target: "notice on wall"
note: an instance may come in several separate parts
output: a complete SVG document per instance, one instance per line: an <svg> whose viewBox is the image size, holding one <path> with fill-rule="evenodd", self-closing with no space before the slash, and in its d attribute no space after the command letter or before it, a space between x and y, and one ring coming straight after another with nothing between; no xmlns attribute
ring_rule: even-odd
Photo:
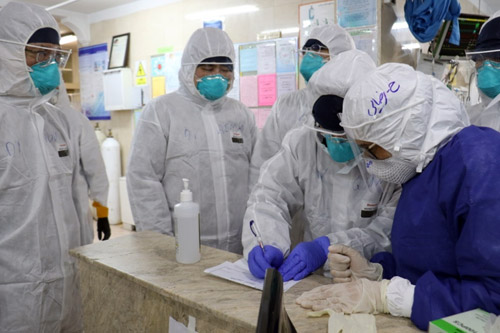
<svg viewBox="0 0 500 333"><path fill-rule="evenodd" d="M377 24L377 0L338 0L337 5L337 12L338 24L345 28L352 28L364 26L373 26Z"/></svg>
<svg viewBox="0 0 500 333"><path fill-rule="evenodd" d="M145 86L148 84L146 68L146 62L145 60L135 61L134 80L134 82L136 86Z"/></svg>
<svg viewBox="0 0 500 333"><path fill-rule="evenodd" d="M248 107L254 107L258 106L258 93L257 89L258 85L257 76L240 76L240 99L241 103L242 103Z"/></svg>
<svg viewBox="0 0 500 333"><path fill-rule="evenodd" d="M111 119L110 112L105 110L104 103L103 72L108 66L108 60L107 43L86 47L78 49L79 61L80 87L80 92L82 111L90 120L107 120Z"/></svg>
<svg viewBox="0 0 500 333"><path fill-rule="evenodd" d="M249 44L247 45L241 45L239 50L240 70L240 75L256 75L258 67L257 64L258 57L257 48L257 44Z"/></svg>
<svg viewBox="0 0 500 333"><path fill-rule="evenodd" d="M276 99L276 74L268 74L264 75L258 75L258 106L272 106Z"/></svg>
<svg viewBox="0 0 500 333"><path fill-rule="evenodd" d="M297 73L294 72L290 73L281 73L277 74L277 95L278 97L287 93L288 93L292 92L296 90L296 74Z"/></svg>
<svg viewBox="0 0 500 333"><path fill-rule="evenodd" d="M179 88L179 84L178 73L181 68L182 51L178 51L176 52L172 52L165 54L165 65L166 87L166 92L169 93L175 91Z"/></svg>
<svg viewBox="0 0 500 333"><path fill-rule="evenodd" d="M276 71L276 63L275 42L271 43L263 43L257 45L257 51L258 59L257 61L258 67L257 71L259 75L266 74L274 74Z"/></svg>
<svg viewBox="0 0 500 333"><path fill-rule="evenodd" d="M152 96L153 98L164 95L166 92L165 76L155 76L157 77L152 77Z"/></svg>
<svg viewBox="0 0 500 333"><path fill-rule="evenodd" d="M335 23L335 1L323 1L325 2L313 3L309 4L299 5L299 23L300 35L299 46L303 45L308 38L310 33L314 28Z"/></svg>
<svg viewBox="0 0 500 333"><path fill-rule="evenodd" d="M296 51L297 49L297 44L296 39L285 39L276 41L276 73L288 73L297 71L297 64L298 56Z"/></svg>

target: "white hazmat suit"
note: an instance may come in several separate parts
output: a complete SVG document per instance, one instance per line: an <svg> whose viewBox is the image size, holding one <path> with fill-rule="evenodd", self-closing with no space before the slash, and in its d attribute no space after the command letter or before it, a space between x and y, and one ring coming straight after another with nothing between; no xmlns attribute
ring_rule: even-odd
<svg viewBox="0 0 500 333"><path fill-rule="evenodd" d="M310 89L310 83L305 88L280 96L275 102L265 125L259 134L252 157L251 163L251 172L250 183L251 187L257 182L260 168L264 162L278 152L281 146L282 141L289 130L298 127L304 123L308 123L312 125L312 107L318 96L313 94ZM347 31L337 25L327 25L313 29L308 39L316 39L328 47L330 58L331 59L345 51L355 49L354 41Z"/></svg>
<svg viewBox="0 0 500 333"><path fill-rule="evenodd" d="M251 194L244 220L242 239L245 257L258 244L249 227L249 221L253 220L258 224L264 245L271 245L281 250L283 254L289 253L291 243L289 232L294 214L300 209L304 210L305 221L302 221L305 231L304 240L308 241L327 235L331 244L343 244L353 247L369 258L376 252L390 250L390 233L392 221L400 191L400 187L390 187L374 178L365 179L357 165L359 158L345 163L334 162L324 144L319 141L317 132L303 126L292 130L286 135L279 152L263 164L258 181ZM330 94L342 97L346 94L349 87L358 79L375 68L375 64L366 53L354 49L337 55L314 74L309 84L311 90L320 95ZM382 195L384 187L386 192Z"/></svg>
<svg viewBox="0 0 500 333"><path fill-rule="evenodd" d="M139 230L152 230L173 235L173 208L180 200L180 193L183 188L182 178L188 178L194 201L200 204L200 228L201 242L206 245L241 254L241 226L248 196L248 183L250 159L256 136L256 128L253 114L241 103L225 96L211 102L200 94L194 84L194 75L197 65L204 59L214 57L227 57L234 61L234 46L227 34L219 29L206 28L195 31L189 40L183 53L181 69L179 73L180 88L175 92L154 99L146 106L140 119L133 140L127 175L127 184L134 220Z"/></svg>
<svg viewBox="0 0 500 333"><path fill-rule="evenodd" d="M81 245L91 244L94 239L94 230L93 225L94 221L89 206L89 198L103 206L107 206L107 201L109 184L104 163L99 144L93 128L87 117L81 113L74 110L70 103L64 83L61 81L55 105L64 112L64 116L69 119L69 135L73 145L73 150L76 156L76 167L73 174L73 196L80 223Z"/></svg>
<svg viewBox="0 0 500 333"><path fill-rule="evenodd" d="M68 133L67 122L63 122L62 111L46 102L55 92L42 96L31 80L25 58L25 44L36 30L46 26L58 31L58 25L54 18L40 6L10 2L0 10L0 74L0 173L0 327L2 332L73 332L82 330L81 311L75 264L67 250L80 245L81 236L78 218L72 198L72 172L74 168L74 156Z"/></svg>

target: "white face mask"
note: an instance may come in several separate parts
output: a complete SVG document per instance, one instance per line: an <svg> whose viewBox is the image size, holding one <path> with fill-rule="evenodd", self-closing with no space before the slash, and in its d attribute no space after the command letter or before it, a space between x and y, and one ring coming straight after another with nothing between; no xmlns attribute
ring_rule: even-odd
<svg viewBox="0 0 500 333"><path fill-rule="evenodd" d="M399 184L405 183L409 180L416 175L416 166L408 162L392 157L382 160L372 159L367 157L363 157L365 161L365 165L368 173L372 174L380 179L390 183Z"/></svg>

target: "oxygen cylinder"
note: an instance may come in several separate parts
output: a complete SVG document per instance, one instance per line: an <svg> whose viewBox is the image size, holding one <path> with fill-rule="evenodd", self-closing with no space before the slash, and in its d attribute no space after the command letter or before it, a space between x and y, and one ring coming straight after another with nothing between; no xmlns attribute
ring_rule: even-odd
<svg viewBox="0 0 500 333"><path fill-rule="evenodd" d="M97 122L94 128L95 133L99 143L99 146L101 146L103 142L106 138L105 134L102 131L99 126L99 122L98 124Z"/></svg>
<svg viewBox="0 0 500 333"><path fill-rule="evenodd" d="M120 211L119 188L119 180L121 176L121 169L120 146L119 142L112 136L111 130L109 130L108 137L102 142L101 149L109 184L108 203L107 208L108 206L109 212L108 219L110 224L118 224L121 222Z"/></svg>

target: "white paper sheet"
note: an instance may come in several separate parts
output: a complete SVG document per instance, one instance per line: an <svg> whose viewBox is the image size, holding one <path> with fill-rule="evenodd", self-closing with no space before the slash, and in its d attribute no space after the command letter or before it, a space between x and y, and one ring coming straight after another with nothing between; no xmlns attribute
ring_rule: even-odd
<svg viewBox="0 0 500 333"><path fill-rule="evenodd" d="M245 259L241 259L233 263L227 261L219 265L209 268L207 268L204 272L218 277L251 287L256 289L263 290L264 284L264 279L259 279L253 276L249 270L248 265ZM300 281L291 280L283 283L283 289L285 292L293 286Z"/></svg>

